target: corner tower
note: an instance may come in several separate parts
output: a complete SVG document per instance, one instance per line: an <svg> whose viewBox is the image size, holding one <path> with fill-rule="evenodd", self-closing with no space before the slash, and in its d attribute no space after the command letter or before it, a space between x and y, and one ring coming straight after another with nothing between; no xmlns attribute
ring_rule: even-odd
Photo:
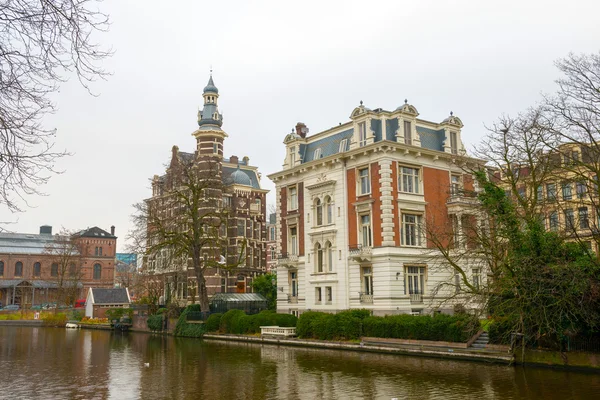
<svg viewBox="0 0 600 400"><path fill-rule="evenodd" d="M213 81L212 72L209 80L203 91L204 104L202 110L198 110L198 124L199 128L193 134L197 141L197 158L199 159L207 157L215 160L223 158L223 143L227 135L221 128L223 122L222 115L218 109L218 104L219 92Z"/></svg>

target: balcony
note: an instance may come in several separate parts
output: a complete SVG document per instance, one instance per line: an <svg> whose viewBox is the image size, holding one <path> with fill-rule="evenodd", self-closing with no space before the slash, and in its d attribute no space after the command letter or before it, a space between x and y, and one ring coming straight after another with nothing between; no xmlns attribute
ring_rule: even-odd
<svg viewBox="0 0 600 400"><path fill-rule="evenodd" d="M410 303L413 304L423 304L423 294L421 293L411 293L410 296Z"/></svg>
<svg viewBox="0 0 600 400"><path fill-rule="evenodd" d="M291 267L295 267L298 262L298 255L296 254L284 253L279 253L277 257L277 264L278 266Z"/></svg>
<svg viewBox="0 0 600 400"><path fill-rule="evenodd" d="M360 303L363 304L373 304L373 294L368 294L361 292L359 292Z"/></svg>
<svg viewBox="0 0 600 400"><path fill-rule="evenodd" d="M459 189L451 188L448 199L447 204L449 214L453 214L457 212L476 207L479 203L476 192Z"/></svg>
<svg viewBox="0 0 600 400"><path fill-rule="evenodd" d="M298 302L298 298L299 297L288 294L288 298L287 302L291 304L297 304Z"/></svg>
<svg viewBox="0 0 600 400"><path fill-rule="evenodd" d="M255 203L251 203L250 206L250 213L252 214L256 214L261 212L261 208L260 204Z"/></svg>
<svg viewBox="0 0 600 400"><path fill-rule="evenodd" d="M360 245L353 245L349 246L349 257L355 261L360 263L364 262L368 262L371 260L372 252L372 247L365 246L358 244Z"/></svg>

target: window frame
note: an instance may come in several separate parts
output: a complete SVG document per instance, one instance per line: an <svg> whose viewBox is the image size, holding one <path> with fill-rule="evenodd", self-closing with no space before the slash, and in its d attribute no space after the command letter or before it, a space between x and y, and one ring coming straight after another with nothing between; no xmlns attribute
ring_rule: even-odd
<svg viewBox="0 0 600 400"><path fill-rule="evenodd" d="M359 232L359 241L362 247L372 247L373 243L373 231L371 214L372 213L368 212L358 214ZM368 223L364 225L363 217L368 217ZM365 233L365 227L367 227L367 231ZM365 239L369 239L366 241L369 243L365 243Z"/></svg>
<svg viewBox="0 0 600 400"><path fill-rule="evenodd" d="M412 122L407 120L403 120L404 140L404 144L412 145L412 140L413 142L412 135Z"/></svg>
<svg viewBox="0 0 600 400"><path fill-rule="evenodd" d="M411 265L406 265L405 268L405 295L420 294L424 296L427 282L427 267L423 266Z"/></svg>
<svg viewBox="0 0 600 400"><path fill-rule="evenodd" d="M289 202L288 205L288 211L294 211L298 210L298 187L295 185L287 187L288 193Z"/></svg>
<svg viewBox="0 0 600 400"><path fill-rule="evenodd" d="M356 173L357 179L357 196L365 196L371 194L372 187L371 186L370 165L365 166L356 168L357 174ZM367 179L366 180L367 191L363 191L363 179ZM367 172L366 176L361 175L362 170Z"/></svg>
<svg viewBox="0 0 600 400"><path fill-rule="evenodd" d="M402 164L398 164L398 191L402 193L413 194L421 194L421 190L420 186L421 180L421 168L409 165ZM405 169L410 171L414 173L408 174L405 173ZM413 190L407 190L409 189L415 189Z"/></svg>
<svg viewBox="0 0 600 400"><path fill-rule="evenodd" d="M359 147L363 147L367 145L367 136L366 121L364 121L358 123L358 139Z"/></svg>
<svg viewBox="0 0 600 400"><path fill-rule="evenodd" d="M33 276L36 277L41 277L41 262L38 261L34 263L33 268Z"/></svg>
<svg viewBox="0 0 600 400"><path fill-rule="evenodd" d="M373 270L372 266L365 266L361 268L361 293L368 295L373 295Z"/></svg>
<svg viewBox="0 0 600 400"><path fill-rule="evenodd" d="M95 263L93 266L93 280L101 280L102 278L102 267L100 263Z"/></svg>
<svg viewBox="0 0 600 400"><path fill-rule="evenodd" d="M14 276L17 277L23 277L23 263L22 261L19 261L15 262L15 269Z"/></svg>
<svg viewBox="0 0 600 400"><path fill-rule="evenodd" d="M401 210L401 245L408 247L423 247L423 231L422 227L423 215L422 213L410 211L406 210L407 211ZM407 240L408 236L407 237L409 231L414 231L414 234L411 235L411 240L409 241ZM406 221L404 217L414 217L416 221Z"/></svg>
<svg viewBox="0 0 600 400"><path fill-rule="evenodd" d="M289 246L288 251L290 255L298 255L298 227L295 225L289 227ZM295 234L291 234L293 230L295 230Z"/></svg>

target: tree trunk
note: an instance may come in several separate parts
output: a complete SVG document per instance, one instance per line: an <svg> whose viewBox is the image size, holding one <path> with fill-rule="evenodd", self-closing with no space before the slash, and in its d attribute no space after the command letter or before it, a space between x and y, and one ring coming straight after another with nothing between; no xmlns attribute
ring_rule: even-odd
<svg viewBox="0 0 600 400"><path fill-rule="evenodd" d="M199 301L201 312L210 312L209 306L208 291L207 293L206 283L202 269L196 268L197 288L198 286Z"/></svg>

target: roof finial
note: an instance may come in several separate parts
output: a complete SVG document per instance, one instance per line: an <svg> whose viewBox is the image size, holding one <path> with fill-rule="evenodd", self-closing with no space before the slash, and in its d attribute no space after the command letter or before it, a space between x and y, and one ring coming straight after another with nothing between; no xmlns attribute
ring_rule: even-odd
<svg viewBox="0 0 600 400"><path fill-rule="evenodd" d="M404 103L407 104L407 99L405 97Z"/></svg>
<svg viewBox="0 0 600 400"><path fill-rule="evenodd" d="M210 68L210 74L212 77L213 68L211 63Z"/></svg>
<svg viewBox="0 0 600 400"><path fill-rule="evenodd" d="M453 112L451 110L450 115L451 116L453 116Z"/></svg>
<svg viewBox="0 0 600 400"><path fill-rule="evenodd" d="M360 105L362 106L363 105L363 101L361 99L360 101Z"/></svg>

